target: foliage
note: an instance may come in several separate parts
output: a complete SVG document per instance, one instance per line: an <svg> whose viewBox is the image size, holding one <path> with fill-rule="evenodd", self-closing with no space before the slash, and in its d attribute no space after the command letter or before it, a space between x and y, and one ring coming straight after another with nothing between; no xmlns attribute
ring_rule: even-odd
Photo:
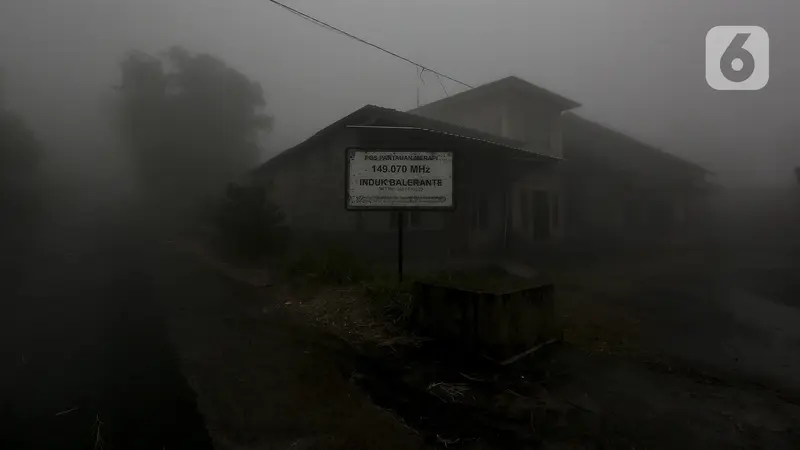
<svg viewBox="0 0 800 450"><path fill-rule="evenodd" d="M265 189L254 185L243 186L232 183L227 188L226 195L220 207L217 217L217 226L226 245L238 255L253 259L283 250L287 239L287 230L283 225L284 217L279 208L268 200Z"/></svg>
<svg viewBox="0 0 800 450"><path fill-rule="evenodd" d="M28 217L35 204L35 183L38 168L44 152L43 147L34 134L20 117L0 107L0 216L7 218L13 217L18 218Z"/></svg>
<svg viewBox="0 0 800 450"><path fill-rule="evenodd" d="M0 168L4 177L13 174L28 174L35 170L42 155L42 147L32 131L28 128L24 121L14 114L4 109L0 109Z"/></svg>
<svg viewBox="0 0 800 450"><path fill-rule="evenodd" d="M321 248L314 251L308 251L292 258L288 264L287 271L290 278L303 283L314 282L342 286L367 282L374 279L376 275L374 268L366 261L345 250L334 248Z"/></svg>
<svg viewBox="0 0 800 450"><path fill-rule="evenodd" d="M193 54L179 47L174 47L158 57L132 51L121 64L122 82L119 88L120 125L147 194L170 207L201 201L210 197L257 163L260 152L258 142L260 134L271 129L272 118L264 114L265 101L261 86L216 57L208 54Z"/></svg>
<svg viewBox="0 0 800 450"><path fill-rule="evenodd" d="M287 270L290 280L307 286L313 284L354 288L364 294L364 299L369 302L369 306L377 309L387 318L395 322L407 319L411 310L413 279L402 283L397 282L397 275L372 261L356 255L349 251L335 247L318 248L316 251L303 253L289 260Z"/></svg>
<svg viewBox="0 0 800 450"><path fill-rule="evenodd" d="M413 282L398 283L393 279L382 278L363 285L365 293L375 306L379 307L385 316L394 322L402 322L410 318L413 306Z"/></svg>

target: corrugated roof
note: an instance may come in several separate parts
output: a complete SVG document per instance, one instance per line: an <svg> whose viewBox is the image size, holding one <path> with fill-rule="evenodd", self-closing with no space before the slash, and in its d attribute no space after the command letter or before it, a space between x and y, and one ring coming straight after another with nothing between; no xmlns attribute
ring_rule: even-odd
<svg viewBox="0 0 800 450"><path fill-rule="evenodd" d="M565 157L569 159L582 155L590 155L628 165L634 164L645 159L657 161L661 164L673 165L705 173L712 173L706 168L636 139L621 132L582 117L573 113L568 113L564 116L564 130L563 137Z"/></svg>
<svg viewBox="0 0 800 450"><path fill-rule="evenodd" d="M549 100L555 104L560 106L563 110L569 110L581 106L581 104L573 100L541 87L515 76L509 76L504 78L487 83L478 86L447 97L421 106L417 108L410 110L411 113L444 104L468 98L486 95L490 95L497 92L513 90L539 97Z"/></svg>
<svg viewBox="0 0 800 450"><path fill-rule="evenodd" d="M278 154L261 165L255 172L262 171L298 154L304 150L325 139L333 133L346 127L356 125L378 127L382 126L391 127L405 127L417 130L452 136L456 138L478 141L486 144L527 153L531 155L555 160L559 158L531 151L525 148L525 143L470 128L420 116L412 113L371 105L366 105L319 131L303 142Z"/></svg>
<svg viewBox="0 0 800 450"><path fill-rule="evenodd" d="M411 126L435 131L456 136L482 141L489 143L517 149L523 149L526 144L521 141L503 137L490 133L454 124L436 119L425 117L409 112L404 112L392 109L369 105L375 109L378 123L382 120L395 125L400 125Z"/></svg>

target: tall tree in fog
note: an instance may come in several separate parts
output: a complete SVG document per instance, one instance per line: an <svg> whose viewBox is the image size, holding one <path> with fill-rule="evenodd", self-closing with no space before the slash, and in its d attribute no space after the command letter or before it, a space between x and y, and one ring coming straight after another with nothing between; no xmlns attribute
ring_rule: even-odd
<svg viewBox="0 0 800 450"><path fill-rule="evenodd" d="M14 113L0 106L0 177L4 180L28 177L35 171L42 156L42 146L32 131L27 125L24 120Z"/></svg>
<svg viewBox="0 0 800 450"><path fill-rule="evenodd" d="M216 57L206 54L193 54L179 47L174 47L157 57L138 52L130 52L121 64L122 82L119 88L121 126L146 193L153 199L159 199L160 206L183 210L223 192L224 185L255 165L259 158L259 136L271 128L272 118L263 113L265 102L261 86Z"/></svg>
<svg viewBox="0 0 800 450"><path fill-rule="evenodd" d="M35 135L22 118L5 107L0 97L0 217L4 217L3 224L7 223L9 219L27 218L32 211L33 202L38 180L37 171L39 164L44 152L42 145ZM3 86L0 82L0 93Z"/></svg>

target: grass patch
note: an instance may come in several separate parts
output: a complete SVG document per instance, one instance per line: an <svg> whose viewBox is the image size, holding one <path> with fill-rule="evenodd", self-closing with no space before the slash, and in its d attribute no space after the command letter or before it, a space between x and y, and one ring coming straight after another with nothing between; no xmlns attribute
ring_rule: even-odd
<svg viewBox="0 0 800 450"><path fill-rule="evenodd" d="M347 287L347 292L358 294L368 307L378 310L395 324L409 317L413 295L413 285L415 278L408 279L402 283L398 283L396 274L383 265L355 255L344 250L334 248L326 251L308 252L296 256L289 261L286 268L286 274L289 281L294 284L302 284L308 287L332 287L336 288Z"/></svg>
<svg viewBox="0 0 800 450"><path fill-rule="evenodd" d="M404 324L410 317L412 312L414 291L413 290L413 281L409 281L402 283L384 278L382 279L377 279L361 284L361 288L365 296L370 302L374 308L378 309L382 315L396 324Z"/></svg>
<svg viewBox="0 0 800 450"><path fill-rule="evenodd" d="M338 286L349 285L367 282L384 276L381 269L376 264L372 263L345 250L331 248L326 250L308 251L290 256L284 268L287 278L294 283L308 283L333 285Z"/></svg>
<svg viewBox="0 0 800 450"><path fill-rule="evenodd" d="M337 336L353 344L369 343L389 346L403 342L410 343L419 341L403 328L411 313L413 301L413 278L398 284L396 274L388 267L340 249L330 249L298 254L288 260L283 268L287 280L291 285L304 288L310 294L306 300L291 306Z"/></svg>

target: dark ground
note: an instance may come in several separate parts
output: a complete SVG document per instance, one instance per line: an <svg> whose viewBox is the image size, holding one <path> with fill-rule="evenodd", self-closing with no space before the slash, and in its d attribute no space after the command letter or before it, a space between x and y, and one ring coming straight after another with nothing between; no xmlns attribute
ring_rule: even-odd
<svg viewBox="0 0 800 450"><path fill-rule="evenodd" d="M635 264L607 275L625 280L626 288L613 295L591 291L592 282L585 279L591 303L622 306L636 318L641 334L628 344L642 350L613 354L615 342L590 352L572 345L554 346L508 369L452 360L453 348L370 360L363 367L363 383L377 403L396 410L414 427L467 448L615 448L712 449L745 448L787 449L800 447L800 247L796 241L769 239L762 233L762 241L736 245L732 242L682 262L689 268L676 267L657 276L634 277ZM451 402L453 391L434 392L438 383L462 388ZM591 317L592 308L581 313Z"/></svg>
<svg viewBox="0 0 800 450"><path fill-rule="evenodd" d="M308 317L298 317L287 309L299 302L297 292L276 291L277 286L256 289L240 280L232 281L214 270L191 261L190 256L175 256L174 263L180 270L178 276L187 283L204 278L203 289L195 290L191 296L177 295L171 297L168 314L172 338L186 374L197 393L199 406L218 450L402 450L426 448L416 431L409 428L394 414L375 405L364 391L354 383L352 358L356 351L349 343L334 337L315 326Z"/></svg>
<svg viewBox="0 0 800 450"><path fill-rule="evenodd" d="M169 268L152 264L159 260L152 245L134 225L136 215L113 215L114 207L78 203L46 206L35 221L21 223L5 218L2 248L2 308L0 346L0 449L197 449L212 448L195 404L194 395L183 378L168 342L160 311L164 282L169 279Z"/></svg>
<svg viewBox="0 0 800 450"><path fill-rule="evenodd" d="M0 320L0 449L71 448L201 449L212 447L192 391L181 372L189 376L199 395L198 401L219 448L250 449L275 448L397 449L414 448L664 448L668 449L799 448L800 409L794 396L777 393L773 387L800 388L798 317L798 253L793 245L739 247L725 262L686 275L641 281L622 298L640 312L647 331L641 343L713 372L719 377L586 352L571 346L555 347L509 370L451 361L414 349L363 354L333 340L289 313L285 293L270 288L257 292L230 285L155 245L163 240L141 232L134 215L115 215L116 207L51 206L35 225L16 227L2 234L2 316ZM167 342L177 342L178 359ZM463 386L463 394L453 393L453 386ZM758 378L768 387L751 385Z"/></svg>
<svg viewBox="0 0 800 450"><path fill-rule="evenodd" d="M209 427L226 449L304 448L333 449L457 448L473 450L496 449L727 449L736 448L795 449L800 445L800 406L796 400L771 388L753 384L743 375L739 380L721 367L714 373L697 370L691 364L673 365L671 360L656 360L592 350L569 343L552 346L507 368L474 355L459 355L459 349L430 343L421 347L350 345L315 325L313 316L298 313L307 299L275 279L271 286L254 288L238 281L194 297L173 296L172 329L187 372L194 381ZM708 342L726 342L725 321L712 306L697 304L694 309L680 302L691 300L673 292L674 302L658 306L643 293L684 280L669 276L656 280L643 279L627 296L642 310L649 301L654 315L646 318L646 328L653 329L652 342L637 342L642 345L676 342L692 329L674 325L673 319L697 317L696 309L708 308L719 328L706 326ZM719 280L701 263L698 286L712 286ZM227 300L224 291L237 288L236 302ZM200 269L186 277L202 277ZM348 287L341 287L342 295L348 296ZM711 300L703 297L695 304Z"/></svg>
<svg viewBox="0 0 800 450"><path fill-rule="evenodd" d="M747 379L792 392L800 399L800 242L787 241L765 245L730 247L723 262L710 266L702 272L645 283L636 294L638 305L651 326L645 335L650 340L647 344L690 362L697 367L720 372L739 379Z"/></svg>

